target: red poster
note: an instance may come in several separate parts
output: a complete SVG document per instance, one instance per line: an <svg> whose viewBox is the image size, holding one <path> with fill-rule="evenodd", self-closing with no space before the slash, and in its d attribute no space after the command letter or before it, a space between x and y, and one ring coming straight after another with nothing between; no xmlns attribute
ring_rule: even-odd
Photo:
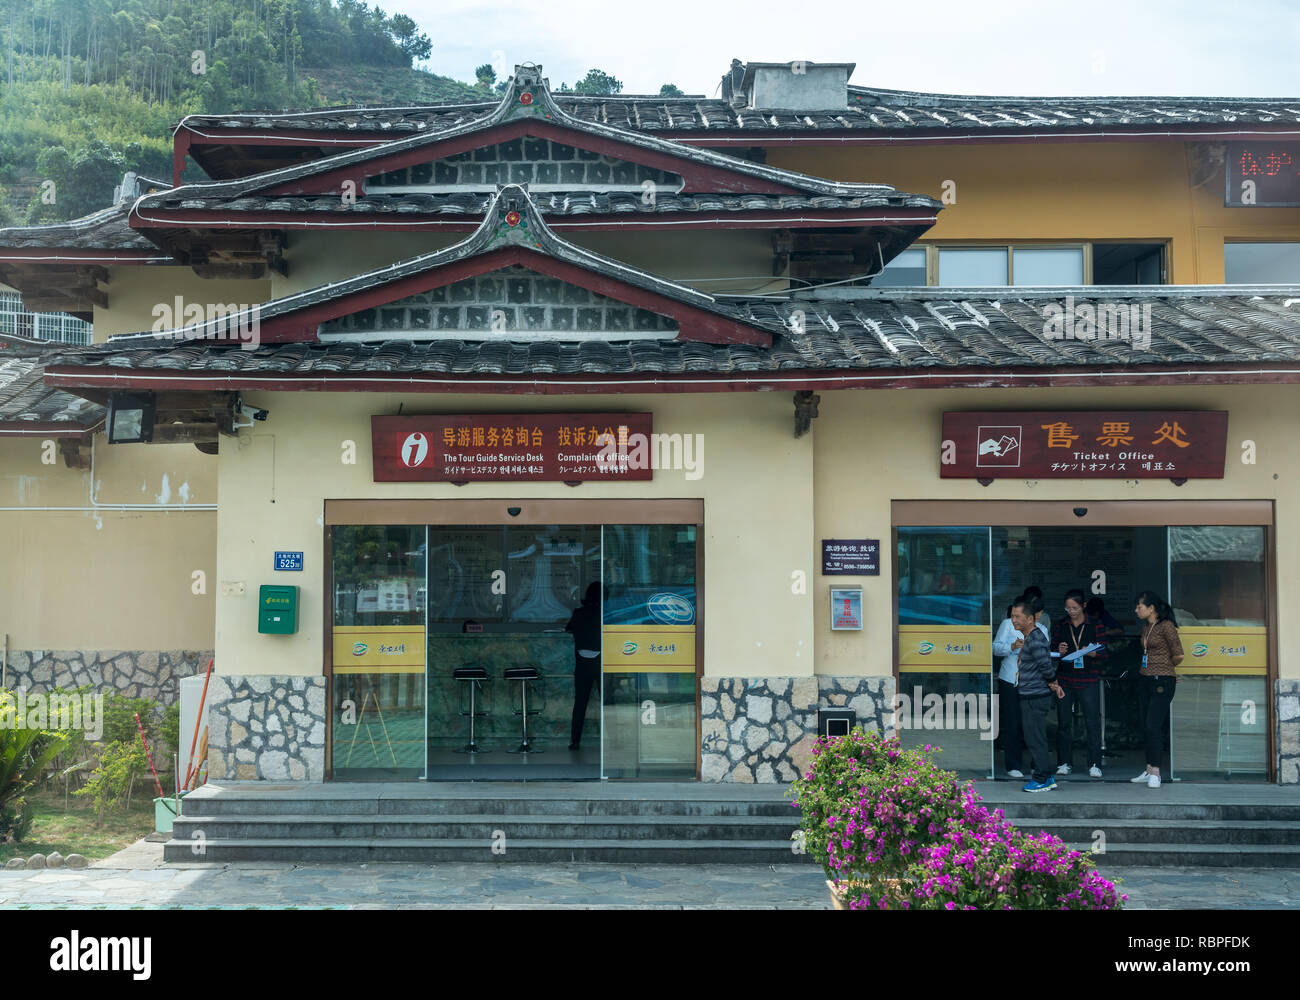
<svg viewBox="0 0 1300 1000"><path fill-rule="evenodd" d="M1165 478L1169 479L1224 478L1228 413L1224 411L1048 411L1040 412L944 412L941 447L941 478L1101 479Z"/></svg>
<svg viewBox="0 0 1300 1000"><path fill-rule="evenodd" d="M630 481L651 480L651 414L647 413L503 414L372 416L373 477L375 482Z"/></svg>

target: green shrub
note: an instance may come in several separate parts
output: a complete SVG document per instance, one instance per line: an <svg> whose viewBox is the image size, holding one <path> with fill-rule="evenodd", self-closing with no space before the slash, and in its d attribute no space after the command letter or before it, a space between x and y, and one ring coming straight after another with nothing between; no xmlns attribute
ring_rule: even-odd
<svg viewBox="0 0 1300 1000"><path fill-rule="evenodd" d="M0 689L0 841L21 841L30 827L31 818L25 808L25 798L28 791L39 782L46 768L65 748L68 738L66 732L26 728L26 717L19 716L16 702L10 691Z"/></svg>

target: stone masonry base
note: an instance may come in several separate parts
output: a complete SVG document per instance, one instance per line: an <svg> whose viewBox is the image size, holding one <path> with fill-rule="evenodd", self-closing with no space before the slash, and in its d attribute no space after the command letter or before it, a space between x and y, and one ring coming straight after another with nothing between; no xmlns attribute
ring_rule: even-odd
<svg viewBox="0 0 1300 1000"><path fill-rule="evenodd" d="M88 685L104 693L114 692L132 698L150 698L166 708L179 699L179 679L203 672L213 654L210 650L121 651L117 650L10 650L7 659L4 684L10 690L25 689L32 693L47 693L56 687L68 690Z"/></svg>
<svg viewBox="0 0 1300 1000"><path fill-rule="evenodd" d="M703 677L701 683L701 780L749 783L786 783L801 775L808 765L817 735L817 709L822 708L845 708L855 711L862 728L884 733L894 692L893 677L818 677L737 678Z"/></svg>
<svg viewBox="0 0 1300 1000"><path fill-rule="evenodd" d="M1300 784L1300 679L1290 678L1277 680L1276 703L1276 717L1277 779L1279 784Z"/></svg>
<svg viewBox="0 0 1300 1000"><path fill-rule="evenodd" d="M323 781L325 773L326 678L322 676L253 675L213 675L207 695L207 718L209 729L208 780L290 780Z"/></svg>

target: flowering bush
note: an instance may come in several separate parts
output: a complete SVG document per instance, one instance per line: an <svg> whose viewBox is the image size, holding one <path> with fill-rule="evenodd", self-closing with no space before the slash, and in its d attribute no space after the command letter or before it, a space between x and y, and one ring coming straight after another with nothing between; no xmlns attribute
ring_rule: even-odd
<svg viewBox="0 0 1300 1000"><path fill-rule="evenodd" d="M1091 859L1049 835L1028 836L1004 820L1001 810L989 812L969 782L963 783L928 759L929 748L908 750L873 733L856 730L845 738L818 740L808 772L794 783L795 805L802 809L804 844L821 862L828 878L846 886L850 908L957 909L1113 909L1127 899L1095 871Z"/></svg>

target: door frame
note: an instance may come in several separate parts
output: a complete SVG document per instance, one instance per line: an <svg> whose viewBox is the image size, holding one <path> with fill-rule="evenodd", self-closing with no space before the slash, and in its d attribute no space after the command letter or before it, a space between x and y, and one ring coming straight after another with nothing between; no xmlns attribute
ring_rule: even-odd
<svg viewBox="0 0 1300 1000"><path fill-rule="evenodd" d="M704 670L705 602L704 571L704 500L620 498L602 499L563 499L516 497L493 499L336 499L323 501L323 670L326 686L325 780L333 779L333 617L332 528L347 525L418 525L426 527L558 524L564 525L659 524L680 524L696 526L695 677L696 725L695 750L695 781L701 779L701 750L700 685Z"/></svg>
<svg viewBox="0 0 1300 1000"><path fill-rule="evenodd" d="M1266 782L1277 782L1275 730L1276 688L1280 669L1278 623L1275 500L1095 500L1081 499L1072 501L972 500L891 500L891 567L897 555L899 526L974 527L1153 527L1217 525L1228 526L1262 526L1265 532L1264 565L1268 630L1267 663L1265 678L1268 719L1266 727ZM892 669L897 690L899 675L898 618L899 613L897 579L891 582ZM1082 516L1075 511L1086 509Z"/></svg>

